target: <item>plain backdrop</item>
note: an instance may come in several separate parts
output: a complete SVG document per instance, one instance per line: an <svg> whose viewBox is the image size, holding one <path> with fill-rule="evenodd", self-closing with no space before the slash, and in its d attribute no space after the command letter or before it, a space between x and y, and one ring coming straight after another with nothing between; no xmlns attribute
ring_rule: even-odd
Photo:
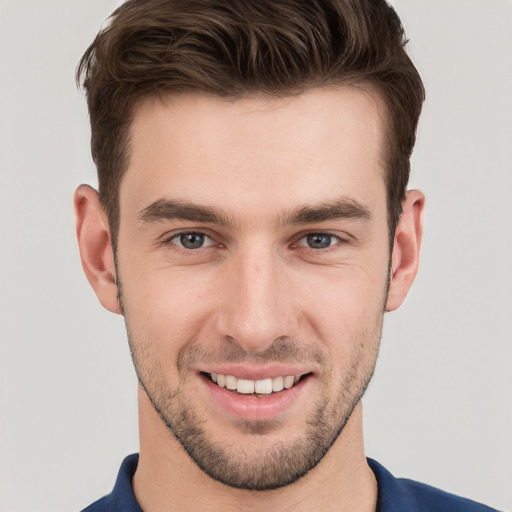
<svg viewBox="0 0 512 512"><path fill-rule="evenodd" d="M512 3L508 0L395 0L395 4L410 38L409 50L425 82L428 97L421 120L413 164L412 186L422 189L427 195L426 230L419 276L403 308L386 316L381 354L376 373L364 402L366 451L395 474L423 481L504 510L512 510L512 298L512 225L510 199L512 192ZM79 58L118 1L108 0L0 0L0 512L59 512L78 510L111 490L123 456L138 450L136 386L122 319L102 309L82 273L74 233L72 194L78 183L97 183L89 151L89 129L85 100L74 84L74 69Z"/></svg>

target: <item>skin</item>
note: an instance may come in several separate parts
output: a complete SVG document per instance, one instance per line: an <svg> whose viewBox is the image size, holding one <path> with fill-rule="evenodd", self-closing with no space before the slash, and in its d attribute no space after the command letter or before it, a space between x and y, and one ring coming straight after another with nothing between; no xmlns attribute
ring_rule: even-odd
<svg viewBox="0 0 512 512"><path fill-rule="evenodd" d="M232 101L190 94L168 97L165 102L151 98L138 105L131 129L130 164L120 186L120 226L115 267L108 222L95 190L83 185L76 192L77 231L84 270L99 299L108 310L125 315L130 344L139 379L140 462L132 483L137 499L145 511L176 510L376 510L377 484L364 456L360 397L372 375L378 351L384 311L400 307L416 275L422 231L423 194L411 190L405 200L390 259L383 162L384 134L383 109L376 94L346 87L329 87L281 99L255 97ZM264 367L271 360L300 366L310 375L295 400L269 421L239 421L210 398L201 372L233 360L252 369ZM287 478L276 453L291 453L300 461L312 420L325 426L318 449L327 452L319 461L309 461L310 471L293 483L264 491L245 490L218 482L230 472L229 461L235 460L248 481L271 470ZM179 439L198 424L206 441L228 456L216 475L189 457ZM171 201L214 208L222 217L213 221L173 219L153 205ZM342 201L342 216L309 218L290 224L290 217L304 206L318 209ZM206 233L206 246L186 251L179 246L182 232ZM328 234L326 247L310 248L307 234ZM358 205L359 215L347 215L347 205ZM195 421L176 424L186 411ZM122 284L120 304L117 284Z"/></svg>

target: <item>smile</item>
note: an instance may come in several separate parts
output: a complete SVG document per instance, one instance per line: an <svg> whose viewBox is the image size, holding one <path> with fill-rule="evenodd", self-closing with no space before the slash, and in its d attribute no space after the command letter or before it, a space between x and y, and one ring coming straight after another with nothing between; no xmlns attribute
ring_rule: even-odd
<svg viewBox="0 0 512 512"><path fill-rule="evenodd" d="M225 373L220 373L221 367L214 373L213 368L200 371L201 378L197 381L207 394L207 407L217 411L216 406L220 406L220 410L232 418L248 421L255 421L276 420L289 411L295 410L298 415L302 414L304 402L314 381L314 373L307 368L298 368L297 366L273 365L258 368L254 367L250 368L244 365L231 365L223 369Z"/></svg>
<svg viewBox="0 0 512 512"><path fill-rule="evenodd" d="M214 373L205 374L215 383L220 387L241 394L247 394L268 395L282 391L284 389L291 389L304 375L298 375L278 376L271 378L257 380L253 380L238 378L232 375L226 375Z"/></svg>

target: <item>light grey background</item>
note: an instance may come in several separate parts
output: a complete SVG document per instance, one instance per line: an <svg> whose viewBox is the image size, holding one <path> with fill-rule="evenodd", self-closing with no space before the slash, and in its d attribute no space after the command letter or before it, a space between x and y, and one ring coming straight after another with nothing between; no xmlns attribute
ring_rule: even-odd
<svg viewBox="0 0 512 512"><path fill-rule="evenodd" d="M395 0L395 4L410 37L410 51L424 79L428 94L414 156L412 184L427 194L426 226L421 271L403 308L387 316L380 361L365 402L366 451L397 475L414 478L508 511L512 505L512 371L511 284L512 239L510 197L512 190L512 3L507 0ZM54 512L78 510L110 490L123 456L138 450L135 376L129 356L122 319L101 309L82 272L74 236L72 193L80 182L95 184L95 171L89 153L89 131L85 100L75 88L72 77L78 59L118 0L0 0L0 512Z"/></svg>

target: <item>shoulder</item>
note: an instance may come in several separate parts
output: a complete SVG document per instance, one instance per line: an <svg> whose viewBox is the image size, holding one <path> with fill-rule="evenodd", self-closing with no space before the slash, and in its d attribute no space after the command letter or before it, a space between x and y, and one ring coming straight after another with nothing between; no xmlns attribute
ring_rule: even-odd
<svg viewBox="0 0 512 512"><path fill-rule="evenodd" d="M456 512L460 511L469 512L495 512L497 510L469 499L458 496L419 482L408 479L399 479L399 481L405 490L414 497L417 502L422 506L421 510L436 512Z"/></svg>
<svg viewBox="0 0 512 512"><path fill-rule="evenodd" d="M115 506L111 495L107 495L93 503L80 512L109 512L115 510Z"/></svg>
<svg viewBox="0 0 512 512"><path fill-rule="evenodd" d="M494 512L498 512L494 509L471 500L454 495L439 489L413 480L395 477L381 465L372 459L368 459L368 463L375 475L378 483L378 512Z"/></svg>

